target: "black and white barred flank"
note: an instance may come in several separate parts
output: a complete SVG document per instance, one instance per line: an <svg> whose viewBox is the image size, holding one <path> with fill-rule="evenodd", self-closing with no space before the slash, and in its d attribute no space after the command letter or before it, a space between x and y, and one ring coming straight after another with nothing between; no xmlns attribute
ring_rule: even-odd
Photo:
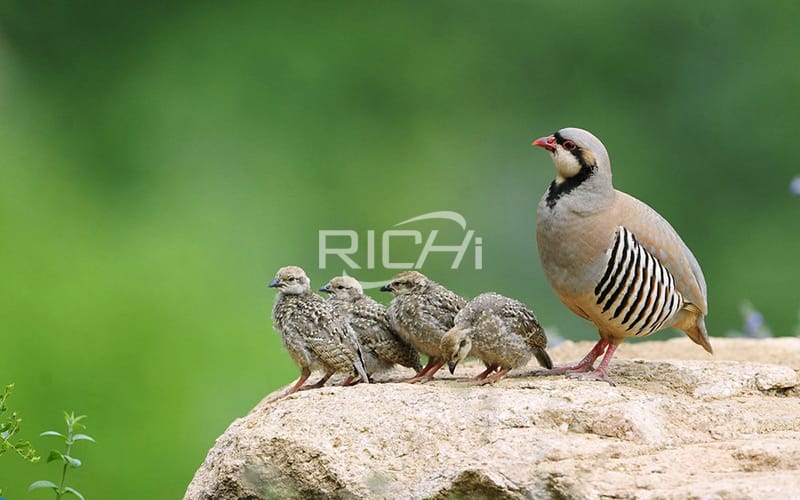
<svg viewBox="0 0 800 500"><path fill-rule="evenodd" d="M645 247L640 244L629 230L621 226L618 230L605 272L595 288L596 304L602 307L603 316L608 320L622 327L633 335L648 335L662 328L684 305L683 297L675 288L675 281L671 274Z"/></svg>

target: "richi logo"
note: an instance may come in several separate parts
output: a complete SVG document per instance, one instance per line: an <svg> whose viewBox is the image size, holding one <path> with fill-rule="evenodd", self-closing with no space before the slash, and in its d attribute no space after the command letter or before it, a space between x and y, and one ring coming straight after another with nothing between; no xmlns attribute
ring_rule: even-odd
<svg viewBox="0 0 800 500"><path fill-rule="evenodd" d="M467 262L476 270L482 270L482 238L475 235L475 231L467 228L466 220L461 214L451 211L437 211L423 214L394 224L391 228L379 233L370 229L360 236L357 231L343 229L319 231L319 269L343 265L345 266L341 274L348 275L348 270L377 269L393 270L393 274L399 270L422 269L427 259L433 254L452 254L451 269L458 269L465 263L464 258L470 248L474 249L472 262ZM408 226L421 221L436 221L457 224L463 233L459 240L440 242L440 229L432 229L426 232L418 229L412 229ZM397 257L401 252L392 253L392 246L418 253L415 261L409 261L407 255L403 260ZM391 276L387 276L387 280L370 282L360 281L364 289L377 288L385 284ZM358 258L364 259L359 263ZM451 232L453 227L446 231Z"/></svg>

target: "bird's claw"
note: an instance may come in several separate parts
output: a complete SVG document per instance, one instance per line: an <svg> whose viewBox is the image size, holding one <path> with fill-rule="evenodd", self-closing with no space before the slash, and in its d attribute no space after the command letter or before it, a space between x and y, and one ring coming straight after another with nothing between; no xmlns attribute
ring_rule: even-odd
<svg viewBox="0 0 800 500"><path fill-rule="evenodd" d="M569 374L578 373L583 373L591 371L593 367L589 366L576 365L574 366L567 366L555 367L551 369L537 370L532 373L533 376L549 376Z"/></svg>

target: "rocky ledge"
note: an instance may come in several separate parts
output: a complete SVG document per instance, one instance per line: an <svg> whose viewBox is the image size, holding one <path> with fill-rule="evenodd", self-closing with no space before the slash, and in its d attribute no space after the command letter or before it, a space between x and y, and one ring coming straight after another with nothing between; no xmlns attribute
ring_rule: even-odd
<svg viewBox="0 0 800 500"><path fill-rule="evenodd" d="M622 344L608 373L618 385L579 381L563 377L532 378L533 364L492 386L474 386L466 379L482 369L477 363L460 366L455 378L444 375L427 384L382 383L304 391L282 399L268 396L245 417L238 419L219 437L187 489L185 499L337 498L783 498L800 497L800 339L711 339L716 354L712 357L683 337L672 340ZM565 343L550 351L556 364L577 360L590 349L592 343Z"/></svg>

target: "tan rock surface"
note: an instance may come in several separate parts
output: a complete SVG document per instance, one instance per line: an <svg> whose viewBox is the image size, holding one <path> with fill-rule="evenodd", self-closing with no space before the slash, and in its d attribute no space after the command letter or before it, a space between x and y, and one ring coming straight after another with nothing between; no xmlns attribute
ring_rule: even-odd
<svg viewBox="0 0 800 500"><path fill-rule="evenodd" d="M672 340L622 344L609 370L618 386L559 377L534 378L535 362L493 386L473 386L465 379L483 369L476 363L459 366L458 377L445 376L425 385L386 383L308 390L282 399L266 398L244 417L235 421L215 443L187 490L185 499L343 498L800 498L800 339L712 339L716 355L712 357L683 337ZM592 344L567 342L550 351L556 364L579 359Z"/></svg>

